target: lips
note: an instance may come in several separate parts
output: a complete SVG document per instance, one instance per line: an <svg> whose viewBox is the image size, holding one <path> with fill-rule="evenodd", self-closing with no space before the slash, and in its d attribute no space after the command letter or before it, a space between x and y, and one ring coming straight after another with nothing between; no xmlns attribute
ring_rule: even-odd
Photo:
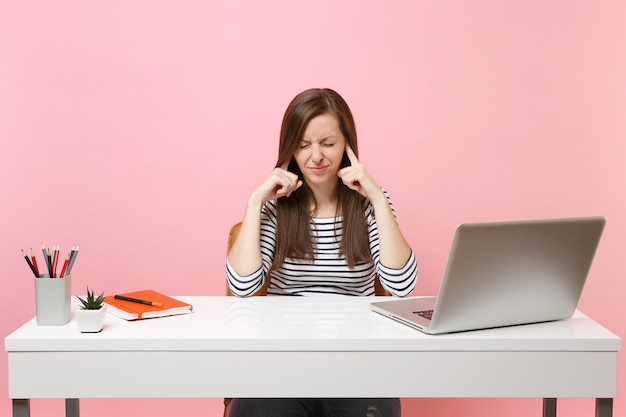
<svg viewBox="0 0 626 417"><path fill-rule="evenodd" d="M321 175L327 172L328 168L328 166L322 166L320 167L309 167L309 169L313 174L317 175Z"/></svg>

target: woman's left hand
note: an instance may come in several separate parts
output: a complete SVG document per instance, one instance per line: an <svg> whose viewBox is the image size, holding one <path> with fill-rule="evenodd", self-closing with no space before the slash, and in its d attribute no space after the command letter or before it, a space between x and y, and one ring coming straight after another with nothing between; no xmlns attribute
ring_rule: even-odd
<svg viewBox="0 0 626 417"><path fill-rule="evenodd" d="M370 201L375 212L378 232L379 242L380 263L389 268L402 268L407 262L412 253L410 247L404 238L400 230L391 206L383 191L366 169L359 161L352 149L346 144L345 151L352 165L338 171L338 175L347 187L361 194Z"/></svg>
<svg viewBox="0 0 626 417"><path fill-rule="evenodd" d="M347 187L359 193L371 201L378 197L384 197L381 188L367 170L363 164L361 164L354 152L347 143L345 151L352 165L339 170L338 175Z"/></svg>

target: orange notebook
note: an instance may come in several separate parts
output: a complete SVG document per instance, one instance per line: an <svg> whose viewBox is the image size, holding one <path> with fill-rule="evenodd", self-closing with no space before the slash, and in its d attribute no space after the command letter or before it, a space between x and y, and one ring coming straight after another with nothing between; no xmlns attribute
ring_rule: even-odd
<svg viewBox="0 0 626 417"><path fill-rule="evenodd" d="M162 307L155 306L138 302L116 299L114 295L105 296L104 300L108 312L114 315L127 320L136 320L141 319L163 317L172 315L187 314L193 312L193 306L189 304L168 296L152 290L145 290L119 294L118 295L135 299L153 302L162 304Z"/></svg>

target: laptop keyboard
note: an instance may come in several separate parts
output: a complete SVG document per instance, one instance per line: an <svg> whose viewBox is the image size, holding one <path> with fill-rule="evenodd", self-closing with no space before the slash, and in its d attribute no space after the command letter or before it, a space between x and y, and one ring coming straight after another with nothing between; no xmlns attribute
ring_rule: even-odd
<svg viewBox="0 0 626 417"><path fill-rule="evenodd" d="M418 314L418 315L427 319L430 320L432 319L433 311L435 311L431 309L432 310L417 311L413 312L414 314Z"/></svg>

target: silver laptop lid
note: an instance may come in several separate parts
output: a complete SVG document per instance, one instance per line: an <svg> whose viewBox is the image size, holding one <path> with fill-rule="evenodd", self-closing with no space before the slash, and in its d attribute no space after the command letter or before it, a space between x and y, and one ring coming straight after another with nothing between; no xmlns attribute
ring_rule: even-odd
<svg viewBox="0 0 626 417"><path fill-rule="evenodd" d="M576 309L606 221L605 217L578 218L488 223L462 224L457 228L430 327L430 332L437 333L529 323L569 318Z"/></svg>

